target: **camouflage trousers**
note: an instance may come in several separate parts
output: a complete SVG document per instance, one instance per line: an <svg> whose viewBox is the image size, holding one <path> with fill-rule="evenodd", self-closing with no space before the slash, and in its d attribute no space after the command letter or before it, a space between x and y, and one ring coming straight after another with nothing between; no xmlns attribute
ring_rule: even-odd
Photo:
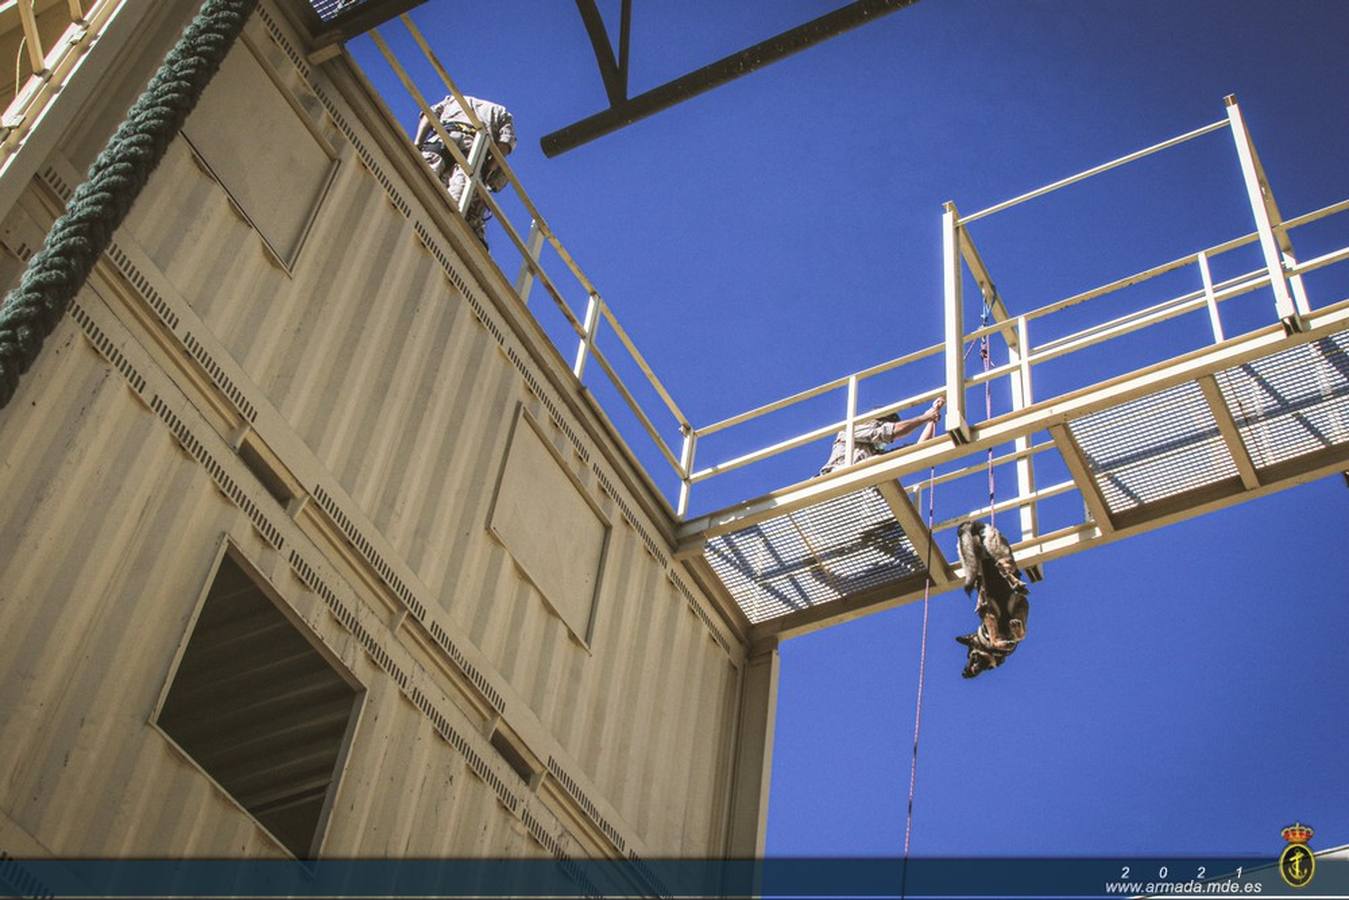
<svg viewBox="0 0 1349 900"><path fill-rule="evenodd" d="M446 188L454 205L457 209L469 179L462 168L437 151L422 150L422 156L438 179ZM485 227L487 208L480 195L481 187L475 192L465 217L467 222L482 243L486 247Z"/></svg>

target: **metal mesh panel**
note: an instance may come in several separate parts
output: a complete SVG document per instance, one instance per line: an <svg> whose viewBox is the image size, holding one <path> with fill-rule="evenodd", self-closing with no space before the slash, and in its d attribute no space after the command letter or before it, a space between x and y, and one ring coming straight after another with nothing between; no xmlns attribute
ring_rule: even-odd
<svg viewBox="0 0 1349 900"><path fill-rule="evenodd" d="M1068 423L1079 445L1112 513L1125 511L1237 475L1237 471L1198 384L1189 382Z"/></svg>
<svg viewBox="0 0 1349 900"><path fill-rule="evenodd" d="M331 21L339 14L355 8L377 2L379 0L310 0L310 4L323 22Z"/></svg>
<svg viewBox="0 0 1349 900"><path fill-rule="evenodd" d="M922 561L892 514L889 505L874 487L848 494L709 540L704 556L752 624L840 599L845 596L902 579L923 571Z"/></svg>
<svg viewBox="0 0 1349 900"><path fill-rule="evenodd" d="M1349 332L1344 332L1307 344L1298 346L1217 374L1217 380L1255 467L1259 468L1349 441Z"/></svg>

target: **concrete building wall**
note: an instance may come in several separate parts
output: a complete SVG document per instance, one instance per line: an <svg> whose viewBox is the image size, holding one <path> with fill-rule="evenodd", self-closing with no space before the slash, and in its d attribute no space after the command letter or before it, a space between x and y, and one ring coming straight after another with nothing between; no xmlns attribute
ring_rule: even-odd
<svg viewBox="0 0 1349 900"><path fill-rule="evenodd" d="M0 660L0 808L0 847L38 846L58 855L279 855L285 852L151 722L225 542L269 583L269 591L364 688L361 708L325 829L324 855L719 855L726 850L744 646L674 558L661 502L572 383L562 362L494 269L346 64L310 67L282 11L264 3L152 181L0 421L0 624L13 649ZM132 98L176 35L186 13L175 8L140 31L3 222L3 276L14 277ZM493 742L520 755L514 768Z"/></svg>

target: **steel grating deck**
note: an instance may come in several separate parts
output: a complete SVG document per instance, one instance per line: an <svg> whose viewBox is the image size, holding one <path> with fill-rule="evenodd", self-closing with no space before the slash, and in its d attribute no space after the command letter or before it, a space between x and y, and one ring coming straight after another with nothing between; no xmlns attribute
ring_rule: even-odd
<svg viewBox="0 0 1349 900"><path fill-rule="evenodd" d="M1349 332L1344 332L1220 373L1217 378L1254 465L1259 468L1281 462L1349 440Z"/></svg>
<svg viewBox="0 0 1349 900"><path fill-rule="evenodd" d="M901 581L923 572L923 563L878 490L874 487L841 496L709 540L703 555L752 624L830 602L858 592Z"/></svg>
<svg viewBox="0 0 1349 900"><path fill-rule="evenodd" d="M355 7L369 5L372 0L310 0L310 4L321 20L327 22L333 19L339 14Z"/></svg>
<svg viewBox="0 0 1349 900"><path fill-rule="evenodd" d="M1237 471L1198 383L1189 382L1071 422L1069 426L1112 513L1128 510L1238 475Z"/></svg>
<svg viewBox="0 0 1349 900"><path fill-rule="evenodd" d="M1189 382L1071 422L1070 426L1112 514L1131 510L1236 476L1238 472L1198 383ZM1343 332L1216 373L1215 379L1237 425L1241 440L1256 470L1349 441L1349 332Z"/></svg>

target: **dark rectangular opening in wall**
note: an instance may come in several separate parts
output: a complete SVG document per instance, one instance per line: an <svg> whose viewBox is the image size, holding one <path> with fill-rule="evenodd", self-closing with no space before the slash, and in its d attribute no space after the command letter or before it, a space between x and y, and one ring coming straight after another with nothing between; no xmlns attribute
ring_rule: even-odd
<svg viewBox="0 0 1349 900"><path fill-rule="evenodd" d="M338 767L357 704L358 691L281 610L228 551L222 558L157 719L158 726L243 807L298 858L309 858L316 852L330 793L335 790Z"/></svg>
<svg viewBox="0 0 1349 900"><path fill-rule="evenodd" d="M294 497L283 478L272 467L263 456L249 441L245 440L239 447L238 454L248 469L261 483L267 491L284 509Z"/></svg>
<svg viewBox="0 0 1349 900"><path fill-rule="evenodd" d="M493 732L490 742L492 746L511 768L526 784L530 783L535 773L534 769L528 762L523 754L503 732L497 730Z"/></svg>

